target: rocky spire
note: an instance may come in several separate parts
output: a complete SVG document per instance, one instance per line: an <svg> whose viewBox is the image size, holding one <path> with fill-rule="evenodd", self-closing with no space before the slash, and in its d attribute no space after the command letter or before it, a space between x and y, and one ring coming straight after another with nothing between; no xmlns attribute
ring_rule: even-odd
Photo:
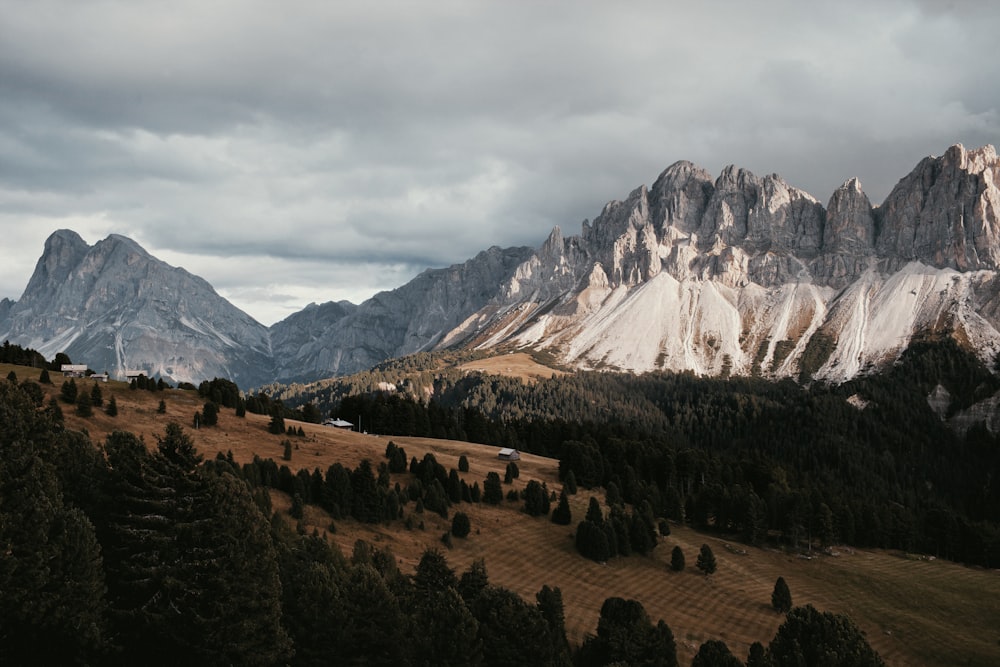
<svg viewBox="0 0 1000 667"><path fill-rule="evenodd" d="M867 196L863 191L860 182L857 178L851 178L838 188L831 197L828 205L823 240L823 252L844 253L851 253L867 255L874 251L874 220L872 206Z"/></svg>

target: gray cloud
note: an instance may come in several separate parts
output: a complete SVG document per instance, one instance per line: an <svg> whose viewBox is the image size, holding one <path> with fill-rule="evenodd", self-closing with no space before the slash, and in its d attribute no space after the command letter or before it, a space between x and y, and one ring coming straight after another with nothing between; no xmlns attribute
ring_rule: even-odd
<svg viewBox="0 0 1000 667"><path fill-rule="evenodd" d="M539 245L554 224L574 234L580 222L679 159L689 159L716 173L730 163L782 177L823 200L845 179L858 175L875 202L924 155L942 153L951 143L996 143L1000 129L995 42L1000 10L975 3L896 0L882 3L847 2L818 8L784 0L764 3L558 2L533 3L385 2L372 4L303 2L0 2L0 219L7 241L0 276L0 296L18 297L49 232L73 227L92 243L111 232L132 236L154 254L197 273L261 321L271 322L313 301L355 299L401 284L424 268L460 262L491 245Z"/></svg>

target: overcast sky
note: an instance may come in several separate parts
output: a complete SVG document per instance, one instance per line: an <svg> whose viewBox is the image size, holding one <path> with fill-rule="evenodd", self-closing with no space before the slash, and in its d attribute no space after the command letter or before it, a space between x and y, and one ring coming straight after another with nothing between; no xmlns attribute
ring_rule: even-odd
<svg viewBox="0 0 1000 667"><path fill-rule="evenodd" d="M492 245L540 245L555 224L572 235L609 200L622 198L679 159L691 160L715 174L731 162L760 174L776 173L825 202L842 182L856 175L875 204L924 156L942 154L950 144L1000 144L1000 3L919 1L757 2L414 1L380 2L201 0L188 2L0 0L0 297L20 298L49 233L73 228L91 245L113 232L130 236L159 258L204 277L225 297L267 325L315 301L363 300L380 290L398 287L424 269L461 262Z"/></svg>

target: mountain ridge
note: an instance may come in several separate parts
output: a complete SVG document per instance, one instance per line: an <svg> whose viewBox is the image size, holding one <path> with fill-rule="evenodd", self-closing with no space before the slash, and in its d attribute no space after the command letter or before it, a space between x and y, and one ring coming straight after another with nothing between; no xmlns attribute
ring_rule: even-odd
<svg viewBox="0 0 1000 667"><path fill-rule="evenodd" d="M1000 162L992 145L973 150L955 144L941 156L925 158L893 188L881 206L873 206L856 178L846 180L824 204L774 173L762 177L730 164L716 177L684 159L665 168L650 186L638 186L623 200L610 200L595 219L583 221L579 234L567 235L556 225L540 247L490 248L461 264L425 271L408 283L355 305L345 302L314 304L267 328L221 298L206 281L157 260L126 236L112 235L90 247L75 232L60 230L51 235L21 300L0 302L0 336L51 355L58 351L119 372L131 363L175 380L195 381L223 373L248 387L272 382L306 381L363 370L391 357L448 347L542 349L569 366L639 372L660 369L715 375L730 373L840 381L894 361L916 334L950 335L990 362L1000 348L1000 281Z"/></svg>

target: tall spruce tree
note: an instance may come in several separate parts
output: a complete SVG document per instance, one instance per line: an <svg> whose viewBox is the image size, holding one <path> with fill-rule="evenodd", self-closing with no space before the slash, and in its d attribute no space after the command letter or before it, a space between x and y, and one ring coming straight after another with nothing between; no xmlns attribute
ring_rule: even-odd
<svg viewBox="0 0 1000 667"><path fill-rule="evenodd" d="M709 545L703 544L700 549L696 564L697 568L703 572L706 577L716 572L717 568L717 563L713 552Z"/></svg>
<svg viewBox="0 0 1000 667"><path fill-rule="evenodd" d="M771 605L777 612L784 613L788 613L792 607L792 598L789 587L783 577L779 575L774 587L771 598Z"/></svg>

